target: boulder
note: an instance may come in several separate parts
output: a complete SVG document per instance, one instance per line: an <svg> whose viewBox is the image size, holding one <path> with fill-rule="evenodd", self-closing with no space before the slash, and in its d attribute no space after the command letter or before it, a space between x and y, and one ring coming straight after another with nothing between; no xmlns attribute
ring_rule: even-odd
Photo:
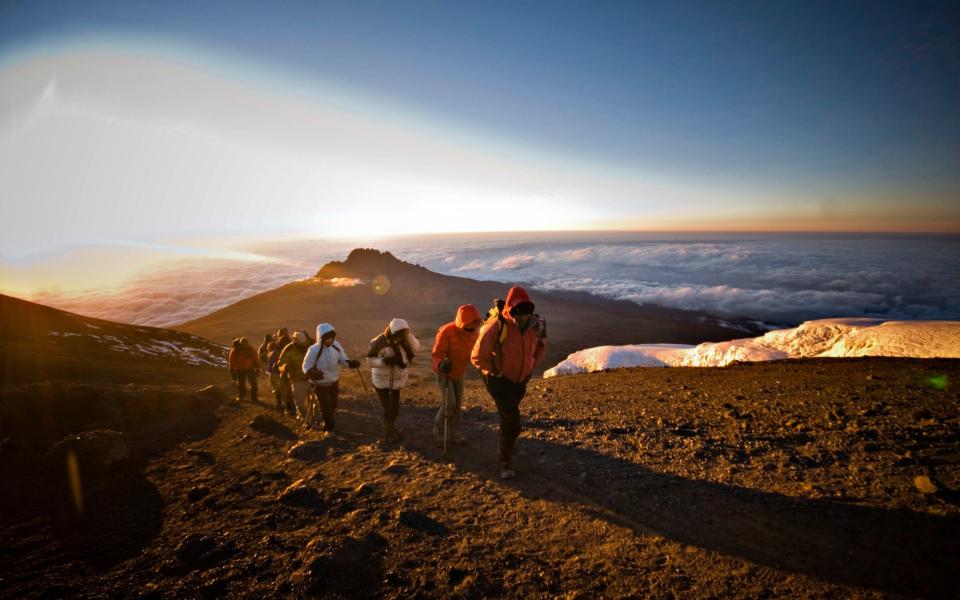
<svg viewBox="0 0 960 600"><path fill-rule="evenodd" d="M225 402L230 400L229 396L219 387L214 385L210 385L194 392L194 395L204 397L219 402Z"/></svg>
<svg viewBox="0 0 960 600"><path fill-rule="evenodd" d="M918 491L926 495L936 494L938 492L938 488L928 476L916 476L914 479L914 484Z"/></svg>
<svg viewBox="0 0 960 600"><path fill-rule="evenodd" d="M401 524L411 529L432 535L442 537L448 534L449 530L446 526L421 512L413 510L401 510L398 514L398 519Z"/></svg>
<svg viewBox="0 0 960 600"><path fill-rule="evenodd" d="M311 441L302 441L292 446L287 453L288 457L308 462L314 462L323 460L326 456L329 449L329 445L323 441L309 440Z"/></svg>
<svg viewBox="0 0 960 600"><path fill-rule="evenodd" d="M267 415L262 414L257 416L252 420L248 424L250 428L260 433L283 439L293 440L298 439L299 436L286 426Z"/></svg>
<svg viewBox="0 0 960 600"><path fill-rule="evenodd" d="M191 488L187 495L188 501L193 502L197 502L205 497L210 494L210 490L208 486L203 485L199 485Z"/></svg>
<svg viewBox="0 0 960 600"><path fill-rule="evenodd" d="M205 569L221 563L236 555L239 551L233 541L197 533L191 533L184 537L175 549L175 556L187 570Z"/></svg>
<svg viewBox="0 0 960 600"><path fill-rule="evenodd" d="M187 456L193 457L198 463L210 465L215 464L216 460L212 453L202 450L192 448L188 448L186 451Z"/></svg>
<svg viewBox="0 0 960 600"><path fill-rule="evenodd" d="M291 484L280 493L277 498L279 502L288 506L316 510L321 510L325 508L326 504L325 500L321 494L313 487L309 485L305 479L300 479Z"/></svg>
<svg viewBox="0 0 960 600"><path fill-rule="evenodd" d="M111 430L92 430L69 436L53 445L48 452L45 459L46 468L52 473L60 475L66 467L69 455L74 456L81 473L84 477L105 474L128 464L131 458L131 449L128 436L124 433Z"/></svg>

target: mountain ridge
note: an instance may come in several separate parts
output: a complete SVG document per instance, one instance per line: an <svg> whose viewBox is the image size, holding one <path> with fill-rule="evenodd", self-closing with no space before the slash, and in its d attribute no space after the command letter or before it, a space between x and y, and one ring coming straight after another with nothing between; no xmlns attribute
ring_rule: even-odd
<svg viewBox="0 0 960 600"><path fill-rule="evenodd" d="M424 345L431 344L437 328L453 319L457 306L473 302L483 313L491 304L493 298L504 298L511 285L527 285L522 282L483 281L437 273L372 248L357 248L343 261L331 261L320 268L314 277L289 283L269 291L243 299L203 317L186 322L174 327L223 343L241 334L259 342L264 334L285 327L313 332L318 322L332 322L338 331L340 340L351 355L365 353L367 341L379 333L392 317L406 318ZM553 364L579 348L615 343L660 342L693 343L734 339L744 336L747 320L740 322L745 329L723 326L718 318L708 314L654 306L642 306L629 301L609 299L583 292L546 291L527 286L540 314L547 319L549 336L548 353L543 364Z"/></svg>

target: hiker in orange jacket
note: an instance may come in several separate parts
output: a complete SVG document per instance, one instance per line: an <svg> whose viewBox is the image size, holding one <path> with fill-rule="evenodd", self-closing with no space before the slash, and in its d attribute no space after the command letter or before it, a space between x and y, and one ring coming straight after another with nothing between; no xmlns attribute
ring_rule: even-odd
<svg viewBox="0 0 960 600"><path fill-rule="evenodd" d="M441 326L438 330L432 352L432 365L441 393L441 405L435 418L434 435L442 445L446 440L461 445L466 441L460 434L461 412L464 387L464 378L472 350L478 336L478 330L483 322L475 305L467 304L459 307L454 321Z"/></svg>
<svg viewBox="0 0 960 600"><path fill-rule="evenodd" d="M257 378L259 374L259 368L257 352L245 337L241 337L230 351L228 355L228 365L231 373L238 386L238 401L243 401L246 396L246 383L249 382L251 393L251 401L256 403L258 399Z"/></svg>
<svg viewBox="0 0 960 600"><path fill-rule="evenodd" d="M535 305L522 287L511 287L506 298L504 310L497 316L489 319L482 327L471 355L471 361L483 373L486 386L497 407L500 418L499 457L500 474L503 479L515 477L511 462L515 441L521 430L519 405L526 392L526 386L536 366L543 356L546 348L546 325L544 320L534 313Z"/></svg>

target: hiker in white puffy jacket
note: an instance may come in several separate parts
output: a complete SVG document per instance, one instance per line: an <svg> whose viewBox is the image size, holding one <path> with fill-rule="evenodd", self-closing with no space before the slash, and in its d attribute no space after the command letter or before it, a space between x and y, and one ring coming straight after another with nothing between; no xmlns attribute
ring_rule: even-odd
<svg viewBox="0 0 960 600"><path fill-rule="evenodd" d="M336 339L336 331L330 323L322 323L317 326L316 334L318 342L309 347L303 361L302 368L313 386L318 399L324 423L322 427L323 431L333 431L335 427L335 416L339 393L339 377L341 365L357 369L360 365L359 361L349 359L341 344Z"/></svg>
<svg viewBox="0 0 960 600"><path fill-rule="evenodd" d="M408 375L407 370L421 344L410 330L408 323L402 319L396 318L391 320L384 332L371 340L367 354L368 362L372 369L372 378L374 387L383 407L384 425L385 436L388 442L399 442L402 436L395 424L399 414L400 400L400 391L406 384Z"/></svg>

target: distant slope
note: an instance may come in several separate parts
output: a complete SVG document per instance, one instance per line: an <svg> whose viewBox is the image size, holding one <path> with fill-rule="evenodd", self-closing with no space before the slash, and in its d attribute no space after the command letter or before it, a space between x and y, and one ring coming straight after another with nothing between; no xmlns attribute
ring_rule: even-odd
<svg viewBox="0 0 960 600"><path fill-rule="evenodd" d="M115 382L210 381L211 371L216 370L223 374L227 348L191 334L159 328L127 325L78 315L0 294L0 383L16 383L56 380Z"/></svg>
<svg viewBox="0 0 960 600"><path fill-rule="evenodd" d="M493 298L505 296L510 284L442 275L397 259L391 254L369 249L358 249L351 252L346 261L329 263L319 270L315 278L295 282L240 301L206 316L180 325L178 329L225 343L239 334L258 341L266 334L282 326L313 332L318 322L328 321L334 324L348 352L355 355L365 350L367 342L380 331L393 316L407 319L424 345L432 344L436 329L452 319L457 305L473 302L483 313L489 307ZM706 340L717 341L743 337L747 331L721 325L717 319L704 313L677 310L606 299L584 293L531 291L539 313L547 319L550 344L545 366L554 364L575 350L601 344L647 342L698 343Z"/></svg>

